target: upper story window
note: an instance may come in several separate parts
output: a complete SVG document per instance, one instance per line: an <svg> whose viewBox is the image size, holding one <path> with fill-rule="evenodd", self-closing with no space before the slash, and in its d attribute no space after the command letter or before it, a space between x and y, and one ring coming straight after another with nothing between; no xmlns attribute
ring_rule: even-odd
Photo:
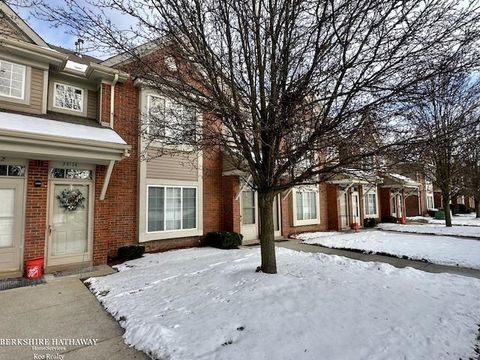
<svg viewBox="0 0 480 360"><path fill-rule="evenodd" d="M184 105L174 101L168 100L162 97L155 95L149 95L147 100L148 132L150 135L157 136L159 140L163 141L167 143L172 142L174 143L183 142L187 143L195 139L197 130L197 115L195 109Z"/></svg>
<svg viewBox="0 0 480 360"><path fill-rule="evenodd" d="M65 84L61 83L54 83L54 99L53 103L54 107L78 112L83 112L84 90L80 88Z"/></svg>
<svg viewBox="0 0 480 360"><path fill-rule="evenodd" d="M0 96L4 96L13 98L18 99L24 99L25 95L25 86L26 70L26 66L9 62L4 60L0 60Z"/></svg>

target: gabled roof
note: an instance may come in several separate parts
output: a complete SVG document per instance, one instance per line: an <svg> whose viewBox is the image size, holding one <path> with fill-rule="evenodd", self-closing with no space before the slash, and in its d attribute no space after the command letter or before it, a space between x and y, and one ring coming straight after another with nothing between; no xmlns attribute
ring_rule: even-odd
<svg viewBox="0 0 480 360"><path fill-rule="evenodd" d="M50 47L22 18L9 6L3 1L0 4L0 10L4 15L8 17L9 20L13 22L16 27L24 34L35 44L39 46L46 47Z"/></svg>
<svg viewBox="0 0 480 360"><path fill-rule="evenodd" d="M398 187L396 186L407 188L417 188L421 185L416 181L406 176L396 173L385 173L387 174L383 174L384 180L384 184L386 184L382 187Z"/></svg>
<svg viewBox="0 0 480 360"><path fill-rule="evenodd" d="M159 39L155 40L137 46L134 50L137 56L144 56L166 45L164 39ZM125 52L120 54L113 56L103 61L101 64L105 66L112 67L127 63L133 58L132 54Z"/></svg>
<svg viewBox="0 0 480 360"><path fill-rule="evenodd" d="M50 48L67 55L69 60L78 63L88 65L91 63L100 63L103 61L100 59L96 58L89 55L83 55L85 54L80 55L74 51L69 49L68 49L58 46L52 44L48 44Z"/></svg>

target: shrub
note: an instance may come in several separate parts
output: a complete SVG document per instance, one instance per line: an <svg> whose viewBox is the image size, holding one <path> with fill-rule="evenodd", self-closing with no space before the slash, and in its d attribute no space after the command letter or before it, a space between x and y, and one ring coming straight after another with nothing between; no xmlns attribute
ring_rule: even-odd
<svg viewBox="0 0 480 360"><path fill-rule="evenodd" d="M206 240L206 245L209 246L222 249L237 249L242 244L242 240L243 236L235 232L219 231L217 232L211 232L207 233L205 240Z"/></svg>
<svg viewBox="0 0 480 360"><path fill-rule="evenodd" d="M468 214L470 213L470 209L468 209L468 207L466 205L462 204L458 204L458 213L463 214Z"/></svg>
<svg viewBox="0 0 480 360"><path fill-rule="evenodd" d="M428 209L427 212L430 217L434 218L436 213L438 210L436 210Z"/></svg>
<svg viewBox="0 0 480 360"><path fill-rule="evenodd" d="M382 222L387 223L397 223L398 221L398 219L396 217L392 216L385 216L382 218Z"/></svg>
<svg viewBox="0 0 480 360"><path fill-rule="evenodd" d="M373 218L365 218L364 221L364 228L372 228L376 226L378 222L377 219Z"/></svg>
<svg viewBox="0 0 480 360"><path fill-rule="evenodd" d="M117 254L119 259L124 260L130 260L142 257L145 251L145 246L139 245L131 245L129 246L124 246L119 248Z"/></svg>
<svg viewBox="0 0 480 360"><path fill-rule="evenodd" d="M453 215L455 215L459 213L459 205L457 204L455 205L451 205L450 208Z"/></svg>
<svg viewBox="0 0 480 360"><path fill-rule="evenodd" d="M434 218L437 220L445 220L445 213L443 209L437 209L439 210L435 212Z"/></svg>

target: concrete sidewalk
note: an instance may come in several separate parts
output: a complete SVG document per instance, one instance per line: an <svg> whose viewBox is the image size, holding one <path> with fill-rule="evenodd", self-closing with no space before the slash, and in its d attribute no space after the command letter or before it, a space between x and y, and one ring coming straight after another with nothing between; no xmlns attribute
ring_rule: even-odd
<svg viewBox="0 0 480 360"><path fill-rule="evenodd" d="M118 324L103 308L78 277L66 277L62 278L49 278L46 284L0 291L0 314L2 319L0 329L0 339L46 339L97 339L97 344L93 346L68 346L64 349L57 349L45 351L38 351L29 346L4 346L0 346L0 359L55 359L59 360L82 359L149 359L145 354L127 346L123 341L123 330Z"/></svg>
<svg viewBox="0 0 480 360"><path fill-rule="evenodd" d="M346 257L357 260L371 262L383 262L399 268L410 267L420 270L433 273L448 273L472 277L480 278L480 270L449 266L440 265L418 261L399 258L382 255L372 254L365 254L358 252L340 249L334 249L316 245L305 244L300 241L301 240L291 239L287 241L277 242L275 246L287 248L294 250L308 252L315 252Z"/></svg>

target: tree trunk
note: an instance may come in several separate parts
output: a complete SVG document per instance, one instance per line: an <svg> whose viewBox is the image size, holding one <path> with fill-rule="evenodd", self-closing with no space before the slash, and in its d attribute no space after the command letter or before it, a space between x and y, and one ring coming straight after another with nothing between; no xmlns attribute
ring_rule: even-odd
<svg viewBox="0 0 480 360"><path fill-rule="evenodd" d="M474 198L475 202L475 206L476 218L480 218L480 196Z"/></svg>
<svg viewBox="0 0 480 360"><path fill-rule="evenodd" d="M269 192L265 193L258 192L259 209L260 225L261 226L260 233L261 257L261 272L273 274L277 273L276 260L274 236L274 227L273 208L274 194Z"/></svg>
<svg viewBox="0 0 480 360"><path fill-rule="evenodd" d="M442 192L443 210L444 210L445 218L445 223L447 227L452 227L452 222L450 206L450 194L443 191Z"/></svg>

